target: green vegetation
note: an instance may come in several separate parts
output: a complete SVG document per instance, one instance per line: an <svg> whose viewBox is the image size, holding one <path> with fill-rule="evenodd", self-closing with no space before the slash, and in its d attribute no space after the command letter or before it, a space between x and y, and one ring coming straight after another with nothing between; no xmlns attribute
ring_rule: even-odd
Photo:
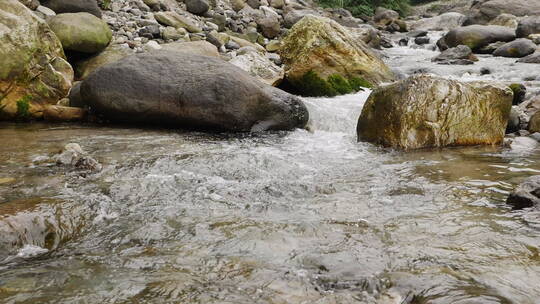
<svg viewBox="0 0 540 304"><path fill-rule="evenodd" d="M363 87L367 87L372 88L371 84L362 78L354 77L347 79L337 74L331 75L325 80L321 78L318 74L313 71L309 71L299 80L294 83L295 87L299 90L300 94L306 96L327 96L329 97L346 94L362 90Z"/></svg>
<svg viewBox="0 0 540 304"><path fill-rule="evenodd" d="M110 8L111 2L113 0L101 0L99 3L102 9L104 10L108 10Z"/></svg>
<svg viewBox="0 0 540 304"><path fill-rule="evenodd" d="M406 15L409 9L409 0L317 0L319 4L324 7L333 8L344 8L350 11L354 16L359 17L363 15L368 16L373 15L376 8L380 6L395 10L402 15Z"/></svg>
<svg viewBox="0 0 540 304"><path fill-rule="evenodd" d="M354 16L359 17L363 15L365 16L369 16L373 15L376 8L380 6L385 8L392 9L400 13L400 15L405 16L408 12L410 8L410 5L424 4L425 3L432 2L435 0L316 0L321 6L329 8L344 8L350 11Z"/></svg>
<svg viewBox="0 0 540 304"><path fill-rule="evenodd" d="M29 104L32 98L30 95L26 95L20 99L16 101L17 109L17 117L23 119L29 118L30 117L29 108Z"/></svg>

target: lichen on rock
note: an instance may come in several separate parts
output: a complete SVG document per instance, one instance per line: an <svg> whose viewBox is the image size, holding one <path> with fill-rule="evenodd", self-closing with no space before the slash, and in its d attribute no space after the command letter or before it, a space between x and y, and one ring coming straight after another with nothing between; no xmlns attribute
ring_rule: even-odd
<svg viewBox="0 0 540 304"><path fill-rule="evenodd" d="M0 58L9 58L9 60L0 60L0 119L11 119L20 118L21 107L27 107L19 101L24 100L28 101L27 108L25 112L25 118L41 118L43 107L49 104L54 104L68 94L73 78L73 70L67 62L60 42L44 21L40 19L27 8L16 0L1 0L0 5Z"/></svg>
<svg viewBox="0 0 540 304"><path fill-rule="evenodd" d="M513 96L512 90L507 86L477 82L467 83L421 74L406 79L374 90L365 104L358 121L357 130L359 140L371 142L385 146L403 149L413 149L433 147L491 144L500 144L503 140L511 109Z"/></svg>

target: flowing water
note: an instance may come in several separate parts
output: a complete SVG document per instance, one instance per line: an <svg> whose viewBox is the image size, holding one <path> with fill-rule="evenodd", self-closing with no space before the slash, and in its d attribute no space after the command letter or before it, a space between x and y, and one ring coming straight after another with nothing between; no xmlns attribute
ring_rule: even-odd
<svg viewBox="0 0 540 304"><path fill-rule="evenodd" d="M369 92L335 98L305 99L311 115L310 130L256 134L207 134L191 132L82 125L22 124L0 124L0 302L7 303L516 303L525 304L540 303L540 212L532 210L514 211L504 204L507 193L525 177L540 173L540 153L535 150L516 151L498 147L469 147L403 153L356 142L355 123ZM68 142L77 142L104 165L103 171L94 175L49 165L46 159ZM423 54L430 51L395 48L391 64L404 67L401 61L411 61L410 54Z"/></svg>

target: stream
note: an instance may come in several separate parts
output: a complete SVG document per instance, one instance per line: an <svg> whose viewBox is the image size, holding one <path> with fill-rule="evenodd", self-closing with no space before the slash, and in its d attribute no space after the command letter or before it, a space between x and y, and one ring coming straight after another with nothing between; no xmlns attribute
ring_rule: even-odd
<svg viewBox="0 0 540 304"><path fill-rule="evenodd" d="M0 123L0 303L435 303L503 303L538 304L540 300L540 211L528 210L514 211L505 204L506 195L524 178L540 173L539 149L512 150L500 147L472 147L400 152L356 142L356 122L369 91L332 98L304 98L310 113L309 130L255 134L209 134L177 130L145 129L108 126L34 123L30 124ZM531 92L539 91L540 83L531 64L511 64L516 60L484 57L473 66L442 66L428 62L437 52L406 47L385 50L389 65L408 75L420 68L453 78L513 81L523 82ZM105 166L99 174L83 174L39 162L74 141ZM480 67L489 67L493 74L479 75Z"/></svg>

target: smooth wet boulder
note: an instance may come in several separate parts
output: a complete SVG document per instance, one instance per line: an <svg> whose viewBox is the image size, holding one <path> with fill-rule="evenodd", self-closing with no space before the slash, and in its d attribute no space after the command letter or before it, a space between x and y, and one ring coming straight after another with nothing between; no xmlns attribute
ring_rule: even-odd
<svg viewBox="0 0 540 304"><path fill-rule="evenodd" d="M540 15L540 1L534 0L490 0L486 1L474 1L469 13L469 17L465 24L485 24L494 19L501 14L505 13L514 15L518 17L534 15Z"/></svg>
<svg viewBox="0 0 540 304"><path fill-rule="evenodd" d="M422 74L412 76L406 79L374 90L363 107L357 126L358 139L389 147L407 150L411 149L452 146L501 144L503 140L512 105L513 94L509 87L479 82L467 83Z"/></svg>
<svg viewBox="0 0 540 304"><path fill-rule="evenodd" d="M334 21L324 17L306 16L294 26L283 40L279 52L285 65L286 80L292 85L303 95L312 96L333 96L352 92L367 86L375 86L383 82L394 80L394 75L388 66L370 50L368 46L349 31Z"/></svg>
<svg viewBox="0 0 540 304"><path fill-rule="evenodd" d="M238 131L286 130L304 127L308 119L307 109L299 98L258 81L246 72L218 58L168 51L155 51L150 53L134 55L102 67L90 75L81 85L81 97L96 113L113 122L177 126L196 129L210 129Z"/></svg>
<svg viewBox="0 0 540 304"><path fill-rule="evenodd" d="M502 41L506 43L515 39L515 31L510 28L501 26L491 25L486 26L484 25L471 25L454 29L448 32L442 39L445 45L450 48L460 45L466 45L475 51L494 42Z"/></svg>
<svg viewBox="0 0 540 304"><path fill-rule="evenodd" d="M506 203L514 207L514 209L520 209L538 206L540 206L540 175L536 175L528 178L518 185L515 190L511 193L507 199Z"/></svg>
<svg viewBox="0 0 540 304"><path fill-rule="evenodd" d="M1 0L0 5L0 119L17 119L42 118L43 108L50 104L54 104L68 94L73 80L73 70L65 58L60 41L45 23L22 4L15 0Z"/></svg>
<svg viewBox="0 0 540 304"><path fill-rule="evenodd" d="M77 13L84 12L89 13L101 19L102 14L100 9L96 0L46 0L41 2L41 6L42 5L51 9L57 14L68 13Z"/></svg>
<svg viewBox="0 0 540 304"><path fill-rule="evenodd" d="M505 44L496 49L493 53L494 56L508 57L515 58L519 58L527 56L535 52L537 46L530 39L520 38Z"/></svg>
<svg viewBox="0 0 540 304"><path fill-rule="evenodd" d="M88 13L67 13L60 14L52 18L48 21L49 26L60 40L64 50L91 54L100 52L108 46L112 38L112 31L104 21Z"/></svg>
<svg viewBox="0 0 540 304"><path fill-rule="evenodd" d="M465 45L459 45L459 46L452 48L447 49L442 52L431 60L440 64L452 64L461 65L472 64L479 59L474 55L469 47Z"/></svg>
<svg viewBox="0 0 540 304"><path fill-rule="evenodd" d="M540 15L536 16L532 16L524 18L520 21L517 27L516 32L516 36L520 38L526 38L534 34L540 34Z"/></svg>
<svg viewBox="0 0 540 304"><path fill-rule="evenodd" d="M110 45L103 51L91 57L80 60L74 63L75 74L78 79L84 79L94 71L100 67L107 64L111 63L133 54L133 51L127 47L123 47L119 45Z"/></svg>

